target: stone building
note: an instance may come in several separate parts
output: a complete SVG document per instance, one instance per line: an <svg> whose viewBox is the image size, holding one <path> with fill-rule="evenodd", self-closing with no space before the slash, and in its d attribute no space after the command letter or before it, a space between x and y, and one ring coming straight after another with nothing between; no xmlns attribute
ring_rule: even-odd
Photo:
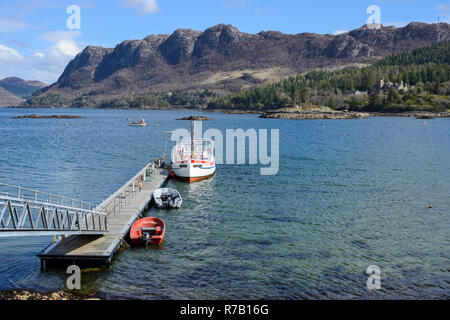
<svg viewBox="0 0 450 320"><path fill-rule="evenodd" d="M378 83L373 86L370 91L370 94L380 94L378 93L388 94L390 90L390 88L394 88L396 91L402 90L405 92L409 90L408 86L403 83L403 80L399 83L385 82L383 78Z"/></svg>

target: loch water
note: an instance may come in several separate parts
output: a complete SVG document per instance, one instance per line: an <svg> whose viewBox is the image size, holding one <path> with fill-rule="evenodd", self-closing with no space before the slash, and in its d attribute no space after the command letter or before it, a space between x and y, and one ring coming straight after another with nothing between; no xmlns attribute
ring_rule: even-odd
<svg viewBox="0 0 450 320"><path fill-rule="evenodd" d="M361 120L290 120L260 119L255 115L206 113L212 120L203 123L203 129L216 128L225 133L225 129L279 129L279 174L272 176L260 175L260 165L218 165L216 174L211 179L191 184L171 180L167 184L181 192L184 201L181 210L152 210L147 214L164 218L167 228L164 244L161 248L134 248L120 250L110 266L84 269L82 273L82 292L96 294L105 298L170 299L391 299L400 298L449 299L450 293L450 119L421 120L398 117L378 117ZM199 112L83 109L0 109L0 182L28 187L98 203L110 195L144 166L170 150L172 143L166 131L189 127L189 123L175 120ZM24 238L0 238L0 289L25 288L46 291L64 288L67 275L63 268L41 269L37 254L52 241L54 237L28 237ZM367 290L367 269L371 264L381 268L381 290ZM84 119L15 119L11 117L33 113L81 115ZM146 127L128 127L126 118L138 119L142 116L151 124Z"/></svg>

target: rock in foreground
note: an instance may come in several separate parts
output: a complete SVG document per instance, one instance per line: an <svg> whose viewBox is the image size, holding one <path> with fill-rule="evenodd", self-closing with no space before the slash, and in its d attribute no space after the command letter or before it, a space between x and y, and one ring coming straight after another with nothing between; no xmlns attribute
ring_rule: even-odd
<svg viewBox="0 0 450 320"><path fill-rule="evenodd" d="M5 291L0 291L0 300L79 300L94 299L91 297L85 297L60 290L61 291L49 292L45 293L39 292L32 290L7 290Z"/></svg>

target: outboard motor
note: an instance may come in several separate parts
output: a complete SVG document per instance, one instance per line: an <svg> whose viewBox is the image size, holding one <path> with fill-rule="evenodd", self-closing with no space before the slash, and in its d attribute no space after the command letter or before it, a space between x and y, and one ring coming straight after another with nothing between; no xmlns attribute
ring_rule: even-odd
<svg viewBox="0 0 450 320"><path fill-rule="evenodd" d="M173 208L174 204L174 203L171 197L169 197L167 201L167 208Z"/></svg>

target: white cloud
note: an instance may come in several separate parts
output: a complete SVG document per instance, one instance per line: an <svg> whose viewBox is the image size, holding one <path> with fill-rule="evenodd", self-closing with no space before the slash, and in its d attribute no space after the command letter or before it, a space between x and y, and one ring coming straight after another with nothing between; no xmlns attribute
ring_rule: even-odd
<svg viewBox="0 0 450 320"><path fill-rule="evenodd" d="M59 40L54 43L51 47L47 49L47 54L57 54L63 56L73 57L81 51L78 47L77 43L72 40L68 39L66 40Z"/></svg>
<svg viewBox="0 0 450 320"><path fill-rule="evenodd" d="M341 34L346 33L349 31L347 30L337 30L333 32L334 35L338 35Z"/></svg>
<svg viewBox="0 0 450 320"><path fill-rule="evenodd" d="M23 58L19 53L19 52L14 49L0 44L0 63L8 63L19 62L23 60Z"/></svg>
<svg viewBox="0 0 450 320"><path fill-rule="evenodd" d="M49 56L58 61L68 61L81 51L76 42L76 38L81 35L81 31L56 31L44 34L39 37L42 40L52 43L52 47L48 48L46 53L44 53L45 56Z"/></svg>
<svg viewBox="0 0 450 320"><path fill-rule="evenodd" d="M11 18L0 17L0 33L7 33L17 29L25 29L27 26L27 24L23 22L17 20L9 19Z"/></svg>
<svg viewBox="0 0 450 320"><path fill-rule="evenodd" d="M0 78L15 76L31 80L38 80L50 83L55 82L61 74L69 62L80 50L75 39L82 33L78 31L60 31L56 32L51 32L42 35L38 38L51 44L44 50L36 51L32 56L23 56L16 50L0 44Z"/></svg>
<svg viewBox="0 0 450 320"><path fill-rule="evenodd" d="M136 14L140 15L147 14L154 14L160 12L160 10L156 0L128 0L125 5L126 7L131 8L137 8L136 10Z"/></svg>

